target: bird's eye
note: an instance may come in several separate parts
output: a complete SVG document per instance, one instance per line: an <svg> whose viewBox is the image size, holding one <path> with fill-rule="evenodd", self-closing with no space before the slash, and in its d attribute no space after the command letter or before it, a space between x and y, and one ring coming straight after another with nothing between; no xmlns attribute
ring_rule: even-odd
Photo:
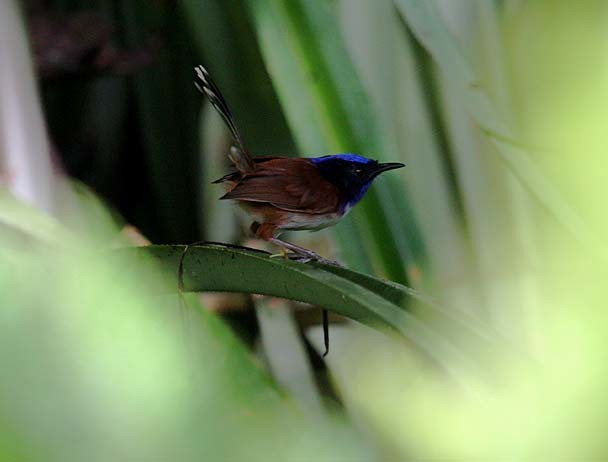
<svg viewBox="0 0 608 462"><path fill-rule="evenodd" d="M358 168L356 170L355 168L355 173L358 174L362 173L362 169Z"/></svg>

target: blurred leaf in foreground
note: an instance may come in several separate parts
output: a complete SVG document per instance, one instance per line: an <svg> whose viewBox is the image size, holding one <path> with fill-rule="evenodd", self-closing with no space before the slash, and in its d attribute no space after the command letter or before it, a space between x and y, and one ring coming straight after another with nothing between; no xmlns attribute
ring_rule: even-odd
<svg viewBox="0 0 608 462"><path fill-rule="evenodd" d="M280 393L222 322L203 310L193 310L189 315L190 323L184 331L175 295L151 295L149 288L169 285L152 260L140 258L138 266L123 266L110 250L100 250L101 241L80 244L75 240L68 246L56 244L62 240L51 225L51 239L43 244L23 226L20 231L1 228L0 247L6 250L0 254L0 288L2 309L0 313L0 369L5 372L0 375L0 459L16 454L15 460L245 460L266 460L270 450L281 460L302 460L302 454L314 451L318 460L361 460L365 453L347 428L337 421L313 419ZM21 212L20 220L28 220L26 212Z"/></svg>

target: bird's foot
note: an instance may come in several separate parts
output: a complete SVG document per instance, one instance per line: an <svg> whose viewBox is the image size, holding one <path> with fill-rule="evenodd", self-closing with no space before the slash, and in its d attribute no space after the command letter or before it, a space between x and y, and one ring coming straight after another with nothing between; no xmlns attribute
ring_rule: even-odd
<svg viewBox="0 0 608 462"><path fill-rule="evenodd" d="M282 256L293 261L304 263L313 262L340 267L343 265L335 261L327 259L310 250L276 238L271 238L267 240L282 248Z"/></svg>
<svg viewBox="0 0 608 462"><path fill-rule="evenodd" d="M317 262L322 264L341 267L342 266L339 262L327 259L311 251L304 253L291 252L286 254L285 256L292 261L296 261L302 263Z"/></svg>
<svg viewBox="0 0 608 462"><path fill-rule="evenodd" d="M289 252L282 252L282 253L270 255L270 258L282 258L301 263L317 262L323 264L341 267L343 266L339 262L327 259L313 252L304 254L303 253Z"/></svg>

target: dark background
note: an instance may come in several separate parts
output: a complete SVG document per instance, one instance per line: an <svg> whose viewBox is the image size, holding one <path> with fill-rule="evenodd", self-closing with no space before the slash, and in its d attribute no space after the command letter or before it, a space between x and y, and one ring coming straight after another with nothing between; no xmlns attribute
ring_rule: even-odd
<svg viewBox="0 0 608 462"><path fill-rule="evenodd" d="M202 62L211 70L233 108L250 149L256 153L293 154L295 150L258 50L256 40L241 2L200 1L202 23L193 25L186 20L185 13L175 1L52 1L30 1L23 3L42 93L45 114L58 163L72 176L86 183L108 201L123 217L156 243L189 243L206 238L203 202L206 153L199 147L202 99L192 84L194 66Z"/></svg>

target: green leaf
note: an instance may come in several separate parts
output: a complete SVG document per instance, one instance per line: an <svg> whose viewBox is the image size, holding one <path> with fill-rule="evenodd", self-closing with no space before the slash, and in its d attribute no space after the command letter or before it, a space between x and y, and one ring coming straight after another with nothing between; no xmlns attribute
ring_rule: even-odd
<svg viewBox="0 0 608 462"><path fill-rule="evenodd" d="M457 85L462 89L462 102L479 128L491 139L502 159L520 181L555 217L567 229L584 242L597 249L598 240L588 229L576 210L572 208L559 191L539 169L523 147L514 142L517 138L512 127L503 119L484 89L480 78L465 57L457 42L451 34L434 3L424 0L396 0L395 4L404 17L415 36L433 57L443 72ZM598 248L606 248L602 245Z"/></svg>
<svg viewBox="0 0 608 462"><path fill-rule="evenodd" d="M342 268L315 263L303 264L279 258L272 258L264 252L207 244L203 246L190 246L183 258L183 279L185 291L221 291L264 294L318 305L381 331L396 334L405 338L426 354L432 357L447 370L455 370L462 366L474 368L474 362L469 354L460 350L457 342L435 329L439 324L452 329L458 322L457 334L478 339L488 344L489 332L471 320L441 309L426 297L406 287ZM157 288L162 292L176 292L178 285L178 267L186 246L151 246L124 250L127 255L135 253L137 262L141 258L147 259L150 254L159 261L166 271L168 286ZM404 300L412 297L422 303L419 310L410 312L403 308Z"/></svg>
<svg viewBox="0 0 608 462"><path fill-rule="evenodd" d="M480 302L473 288L462 286L462 274L473 274L469 250L461 221L459 205L460 199L459 191L452 185L449 160L450 156L449 145L443 139L444 127L436 109L438 102L433 85L430 61L411 36L406 32L400 23L398 65L394 66L400 77L401 108L396 117L400 124L399 140L405 153L407 188L411 192L412 212L417 219L426 251L431 276L425 274L426 291L430 286L437 296L464 311L470 310Z"/></svg>

